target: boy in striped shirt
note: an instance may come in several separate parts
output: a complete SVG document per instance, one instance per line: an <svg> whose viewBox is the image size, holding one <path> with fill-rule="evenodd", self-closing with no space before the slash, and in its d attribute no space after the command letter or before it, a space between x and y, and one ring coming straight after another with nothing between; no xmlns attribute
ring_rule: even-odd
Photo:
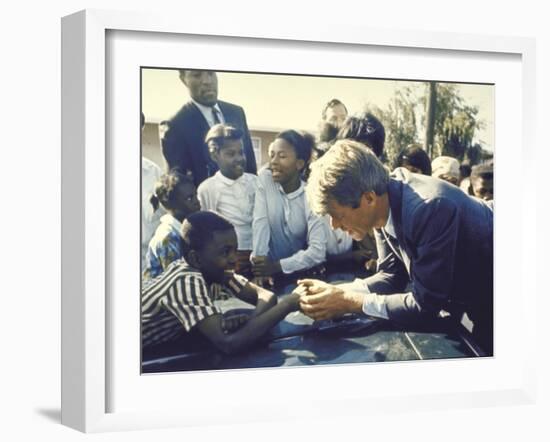
<svg viewBox="0 0 550 442"><path fill-rule="evenodd" d="M163 347L187 351L205 338L219 350L228 354L236 352L249 347L289 313L298 309L300 295L296 292L278 300L273 293L251 283L243 277L232 272L237 261L237 237L233 225L220 216L212 212L195 212L183 222L181 231L182 237L183 259L174 262L158 277L145 284L142 289L142 350L145 355ZM225 318L214 302L231 295L256 306L251 316Z"/></svg>

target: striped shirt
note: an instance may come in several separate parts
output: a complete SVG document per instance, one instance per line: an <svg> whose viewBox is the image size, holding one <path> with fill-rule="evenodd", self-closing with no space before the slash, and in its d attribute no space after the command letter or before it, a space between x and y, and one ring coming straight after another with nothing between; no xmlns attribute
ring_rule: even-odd
<svg viewBox="0 0 550 442"><path fill-rule="evenodd" d="M144 282L141 297L142 348L146 348L177 339L192 330L194 326L206 318L221 313L221 311L213 302L237 295L248 281L240 275L233 275L226 285L214 284L208 286L201 273L196 269L189 266L184 260L180 259L171 264L161 275L152 280Z"/></svg>

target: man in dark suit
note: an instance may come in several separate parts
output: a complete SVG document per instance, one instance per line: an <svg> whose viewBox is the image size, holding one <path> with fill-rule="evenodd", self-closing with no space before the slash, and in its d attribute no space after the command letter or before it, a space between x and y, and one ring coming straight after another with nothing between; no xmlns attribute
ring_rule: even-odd
<svg viewBox="0 0 550 442"><path fill-rule="evenodd" d="M398 168L391 176L373 153L362 144L349 140L338 141L321 159L313 163L306 189L308 199L314 213L330 215L332 228L345 230L356 240L361 240L369 229L375 228L378 256L378 272L371 277L341 286L333 286L316 280L304 280L299 283L308 290L301 300L301 309L314 319L325 319L351 312L362 312L368 315L387 319L406 325L426 323L438 317L444 310L459 320L465 311L474 324L473 333L480 345L488 354L492 354L493 332L493 208L482 200L468 196L458 188L436 178L411 173L403 168Z"/></svg>
<svg viewBox="0 0 550 442"><path fill-rule="evenodd" d="M256 161L244 111L240 106L218 100L218 85L216 72L211 71L179 70L180 79L188 89L191 98L166 125L166 130L162 139L162 151L169 169L176 168L183 172L191 171L196 186L216 172L218 168L215 162L210 158L205 141L205 136L211 126L222 122L244 131L243 144L246 160L246 172L255 174L257 170Z"/></svg>

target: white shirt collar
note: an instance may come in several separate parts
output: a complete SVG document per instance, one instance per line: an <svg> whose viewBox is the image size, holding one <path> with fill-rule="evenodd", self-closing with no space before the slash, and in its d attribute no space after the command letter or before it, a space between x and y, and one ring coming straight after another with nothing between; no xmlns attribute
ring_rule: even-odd
<svg viewBox="0 0 550 442"><path fill-rule="evenodd" d="M391 210L391 208L390 207L388 214L388 219L385 226L384 225L384 229L388 235L392 236L393 238L397 238L393 221Z"/></svg>
<svg viewBox="0 0 550 442"><path fill-rule="evenodd" d="M210 125L213 123L213 108L217 110L219 113L220 118L223 123L223 115L220 108L218 103L217 103L213 106L206 106L198 102L191 98L191 101L196 105Z"/></svg>
<svg viewBox="0 0 550 442"><path fill-rule="evenodd" d="M244 176L244 172L238 179L234 180L229 178L225 176L218 170L215 174L216 179L228 186L231 186L240 181Z"/></svg>
<svg viewBox="0 0 550 442"><path fill-rule="evenodd" d="M284 195L287 199L292 200L298 197L303 193L304 193L305 189L304 181L300 180L300 185L298 189L292 192L287 194L280 183L276 183L278 189L279 189L280 193Z"/></svg>

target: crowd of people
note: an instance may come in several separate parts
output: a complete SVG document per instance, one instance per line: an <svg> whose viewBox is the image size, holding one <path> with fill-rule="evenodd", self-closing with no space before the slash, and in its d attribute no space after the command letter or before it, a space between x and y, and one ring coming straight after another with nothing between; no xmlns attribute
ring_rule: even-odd
<svg viewBox="0 0 550 442"><path fill-rule="evenodd" d="M489 162L471 167L445 155L432 160L420 145L405 146L392 166L384 163L385 128L379 120L368 112L351 116L343 102L332 98L322 110L318 137L297 129L282 130L268 148L269 162L258 170L243 108L219 100L216 72L180 70L179 75L191 98L174 117L162 124L161 145L167 168L164 172L144 157L142 168L142 351L145 356L176 348L183 352L208 345L229 354L247 348L291 312L299 310L316 320L329 319L352 313L387 319L404 325L428 322L446 314L460 319L465 312L473 323L473 334L487 354L492 354L493 330L493 163ZM217 302L231 295L255 306L250 314L224 315Z"/></svg>

